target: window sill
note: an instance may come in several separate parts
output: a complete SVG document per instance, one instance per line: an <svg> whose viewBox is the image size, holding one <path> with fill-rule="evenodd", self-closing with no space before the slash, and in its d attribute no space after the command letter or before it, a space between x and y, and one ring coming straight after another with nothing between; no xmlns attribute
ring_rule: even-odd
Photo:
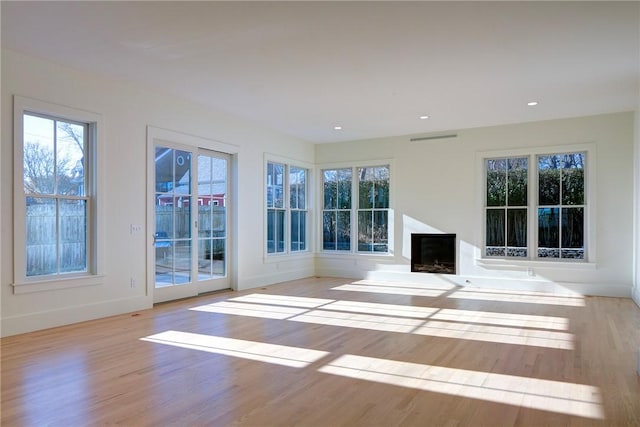
<svg viewBox="0 0 640 427"><path fill-rule="evenodd" d="M75 276L43 280L35 280L12 284L14 294L22 294L57 290L89 286L101 285L103 283L104 275L84 275L82 276Z"/></svg>
<svg viewBox="0 0 640 427"><path fill-rule="evenodd" d="M338 257L342 259L367 259L388 260L390 261L394 259L394 255L391 253L372 253L364 252L356 253L358 252L336 251L323 251L316 254L316 257L321 258L334 258Z"/></svg>
<svg viewBox="0 0 640 427"><path fill-rule="evenodd" d="M580 270L597 270L597 264L592 262L574 261L552 261L530 260L490 259L484 258L480 258L475 261L476 265L487 268L534 268L557 269Z"/></svg>

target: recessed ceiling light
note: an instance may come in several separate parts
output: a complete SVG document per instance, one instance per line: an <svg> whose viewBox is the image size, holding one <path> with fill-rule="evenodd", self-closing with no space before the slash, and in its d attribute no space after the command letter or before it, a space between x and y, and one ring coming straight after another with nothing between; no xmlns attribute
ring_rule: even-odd
<svg viewBox="0 0 640 427"><path fill-rule="evenodd" d="M425 120L430 118L430 116L426 115L422 115L418 117L422 120Z"/></svg>
<svg viewBox="0 0 640 427"><path fill-rule="evenodd" d="M538 101L530 101L532 102L528 102L527 105L530 106L536 106L538 105Z"/></svg>
<svg viewBox="0 0 640 427"><path fill-rule="evenodd" d="M343 129L342 126L335 126L333 128L335 131L339 131Z"/></svg>

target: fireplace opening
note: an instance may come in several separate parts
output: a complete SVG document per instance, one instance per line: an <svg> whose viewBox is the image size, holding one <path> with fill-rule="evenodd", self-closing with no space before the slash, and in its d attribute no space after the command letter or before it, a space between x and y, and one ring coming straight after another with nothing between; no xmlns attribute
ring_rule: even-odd
<svg viewBox="0 0 640 427"><path fill-rule="evenodd" d="M456 234L411 234L411 272L419 272L443 274L456 274Z"/></svg>

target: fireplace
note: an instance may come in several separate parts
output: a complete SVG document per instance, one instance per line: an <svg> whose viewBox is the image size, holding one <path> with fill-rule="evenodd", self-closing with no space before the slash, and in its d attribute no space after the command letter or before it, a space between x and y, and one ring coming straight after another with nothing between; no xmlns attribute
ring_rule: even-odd
<svg viewBox="0 0 640 427"><path fill-rule="evenodd" d="M418 272L444 274L456 274L456 234L411 234L411 272Z"/></svg>

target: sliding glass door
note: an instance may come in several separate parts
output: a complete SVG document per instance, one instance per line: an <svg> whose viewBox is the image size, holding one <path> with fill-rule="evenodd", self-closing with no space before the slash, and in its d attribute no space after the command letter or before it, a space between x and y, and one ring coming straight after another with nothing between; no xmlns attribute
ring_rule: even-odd
<svg viewBox="0 0 640 427"><path fill-rule="evenodd" d="M228 246L228 214L229 156L224 154L210 151L200 150L197 157L198 173L198 179L196 192L197 196L197 280L200 293L210 291L229 288L227 260Z"/></svg>
<svg viewBox="0 0 640 427"><path fill-rule="evenodd" d="M228 219L229 155L211 151L173 146L164 144L155 146L154 155L155 180L154 201L155 227L154 226L152 256L155 260L154 283L154 303L187 297L215 290L229 288L228 265Z"/></svg>

